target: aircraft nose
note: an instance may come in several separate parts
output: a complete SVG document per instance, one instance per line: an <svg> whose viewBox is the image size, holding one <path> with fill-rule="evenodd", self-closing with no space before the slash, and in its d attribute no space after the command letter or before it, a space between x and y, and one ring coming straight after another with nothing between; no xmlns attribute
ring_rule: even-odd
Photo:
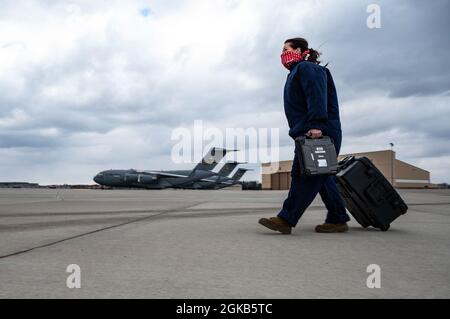
<svg viewBox="0 0 450 319"><path fill-rule="evenodd" d="M98 174L96 175L95 175L93 179L96 183L100 184L101 176L102 175Z"/></svg>

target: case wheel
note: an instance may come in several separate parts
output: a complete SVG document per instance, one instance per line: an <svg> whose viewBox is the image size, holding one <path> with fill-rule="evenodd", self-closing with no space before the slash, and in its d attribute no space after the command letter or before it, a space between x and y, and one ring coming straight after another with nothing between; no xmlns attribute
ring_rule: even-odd
<svg viewBox="0 0 450 319"><path fill-rule="evenodd" d="M380 230L384 232L388 230L390 227L390 225L383 225L385 226L381 226L380 229Z"/></svg>

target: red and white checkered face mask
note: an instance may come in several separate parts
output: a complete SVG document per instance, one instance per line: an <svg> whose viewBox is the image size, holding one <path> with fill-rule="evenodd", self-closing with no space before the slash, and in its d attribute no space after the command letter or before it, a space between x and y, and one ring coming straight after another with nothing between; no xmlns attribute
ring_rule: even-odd
<svg viewBox="0 0 450 319"><path fill-rule="evenodd" d="M307 50L301 54L296 53L298 52L292 51L284 51L281 55L281 63L289 70L293 63L301 61L309 54L309 50Z"/></svg>

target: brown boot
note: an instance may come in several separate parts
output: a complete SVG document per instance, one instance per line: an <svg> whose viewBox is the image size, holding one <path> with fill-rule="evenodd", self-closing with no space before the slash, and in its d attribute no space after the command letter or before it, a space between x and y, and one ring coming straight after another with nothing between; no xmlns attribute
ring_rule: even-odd
<svg viewBox="0 0 450 319"><path fill-rule="evenodd" d="M260 224L272 230L281 232L283 234L291 234L292 227L284 220L282 218L278 217L273 217L269 218L261 218L259 221Z"/></svg>
<svg viewBox="0 0 450 319"><path fill-rule="evenodd" d="M316 226L315 231L319 233L334 233L347 232L348 230L349 229L347 224L346 223L340 224L336 224L324 223L324 224Z"/></svg>

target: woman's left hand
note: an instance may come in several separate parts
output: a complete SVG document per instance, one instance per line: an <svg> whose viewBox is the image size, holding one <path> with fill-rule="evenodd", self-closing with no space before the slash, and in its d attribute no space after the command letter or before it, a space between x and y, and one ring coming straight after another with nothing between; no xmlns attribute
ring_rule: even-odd
<svg viewBox="0 0 450 319"><path fill-rule="evenodd" d="M320 138L322 135L322 131L318 129L310 129L307 134L309 136L312 138Z"/></svg>

